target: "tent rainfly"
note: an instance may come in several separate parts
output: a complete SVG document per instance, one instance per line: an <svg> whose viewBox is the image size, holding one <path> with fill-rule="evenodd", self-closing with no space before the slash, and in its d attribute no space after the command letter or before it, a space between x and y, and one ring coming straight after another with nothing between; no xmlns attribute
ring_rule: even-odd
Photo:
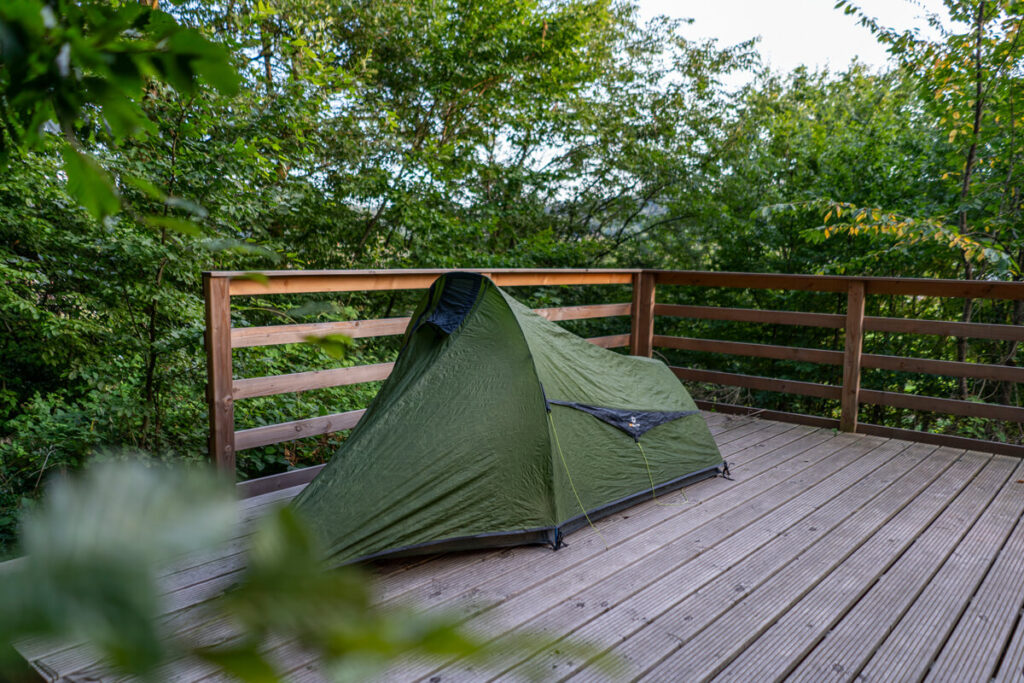
<svg viewBox="0 0 1024 683"><path fill-rule="evenodd" d="M708 428L685 389L663 362L608 351L581 339L523 306L482 275L454 271L438 278L413 313L395 368L353 432L329 463L292 503L324 545L329 563L335 565L386 556L538 543L559 547L565 535L601 517L726 469Z"/></svg>

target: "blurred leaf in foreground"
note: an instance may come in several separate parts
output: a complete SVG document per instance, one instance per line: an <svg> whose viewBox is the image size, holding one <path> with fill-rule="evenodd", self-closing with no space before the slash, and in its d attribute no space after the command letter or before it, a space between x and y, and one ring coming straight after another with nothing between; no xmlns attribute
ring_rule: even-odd
<svg viewBox="0 0 1024 683"><path fill-rule="evenodd" d="M184 553L206 548L224 540L235 524L235 498L231 486L205 472L122 461L93 467L80 478L56 479L49 488L44 504L25 520L20 541L26 557L0 584L0 638L7 642L26 636L51 636L90 640L115 666L132 673L146 673L166 657L166 647L157 630L155 620L160 611L155 570Z"/></svg>
<svg viewBox="0 0 1024 683"><path fill-rule="evenodd" d="M158 626L162 611L157 575L184 554L211 550L225 542L236 527L237 502L232 487L206 470L147 465L142 461L122 460L98 464L80 476L53 481L41 506L23 523L22 544L27 557L8 567L0 586L0 642L15 643L31 637L54 637L93 644L114 669L141 677L159 678L157 669L184 655L198 656L235 679L255 683L282 680L284 673L276 670L269 648L296 645L319 658L324 676L336 681L358 681L374 677L400 656L418 652L446 661L467 659L485 666L511 662L549 647L557 639L547 634L506 634L497 648L465 633L458 619L374 603L369 577L355 567L324 570L323 555L305 524L288 506L270 512L256 523L250 542L246 568L238 584L209 602L210 615L234 626L227 645L206 646L173 639ZM19 674L13 650L0 648L0 679L7 680ZM558 646L592 658L598 650L559 641Z"/></svg>

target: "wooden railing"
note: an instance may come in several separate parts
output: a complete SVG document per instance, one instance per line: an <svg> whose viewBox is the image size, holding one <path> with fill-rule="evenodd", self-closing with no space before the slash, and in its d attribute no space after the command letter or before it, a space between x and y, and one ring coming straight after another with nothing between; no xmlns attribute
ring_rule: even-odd
<svg viewBox="0 0 1024 683"><path fill-rule="evenodd" d="M803 415L717 403L715 409L743 413L756 412L763 417L836 428L847 431L1024 456L1024 446L1013 444L869 424L858 424L858 407L865 404L1024 423L1024 408L1002 405L860 388L862 369L879 369L1024 383L1024 367L901 357L863 353L864 333L869 331L988 339L1024 342L1024 326L865 316L866 297L878 295L1024 300L1024 282L940 280L674 271L658 271L648 276L652 279L647 302L657 316L844 329L846 339L842 351L653 335L638 347L645 353L651 346L843 366L842 386L679 367L671 368L683 380L839 400L841 404L840 419ZM835 314L662 304L654 303L656 285L824 292L846 294L846 314Z"/></svg>
<svg viewBox="0 0 1024 683"><path fill-rule="evenodd" d="M354 428L364 411L357 410L236 431L233 402L254 397L363 383L385 379L391 371L392 363L337 368L266 377L234 379L232 367L232 350L237 348L305 342L309 337L341 333L357 338L403 335L409 318L402 318L237 328L231 326L231 301L233 297L260 295L426 289L446 270L337 271L205 272L203 281L206 310L207 394L210 426L209 455L219 468L233 473L237 451ZM631 285L640 277L640 270L531 269L471 270L488 276L500 286ZM552 320L563 321L632 315L632 302L542 309L537 312ZM316 468L309 468L301 476L267 477L273 480L248 489L250 493L275 488L312 475ZM629 346L635 333L591 338L591 342L609 348Z"/></svg>
<svg viewBox="0 0 1024 683"><path fill-rule="evenodd" d="M902 357L863 353L864 332L888 332L962 337L1024 342L1024 326L865 316L866 298L878 295L1024 300L1024 282L1005 282L616 269L612 270L493 269L476 271L491 277L499 286L632 285L632 302L538 309L539 314L556 321L631 316L630 333L591 338L592 342L609 348L628 346L631 354L650 356L655 347L842 366L842 385L834 385L683 367L671 367L681 380L839 400L840 419L718 403L698 402L702 407L740 413L756 412L763 417L891 437L1024 456L1024 446L970 438L858 423L858 406L868 404L1024 423L1024 408L860 388L862 369L879 369L1024 383L1024 367ZM235 431L234 400L381 380L389 376L393 363L337 368L268 377L233 379L231 349L301 342L312 336L341 333L358 339L403 334L409 319L401 318L239 328L231 327L231 297L255 295L426 289L444 270L386 270L378 271L336 271L212 272L203 274L207 322L208 398L210 409L210 456L222 470L234 471L236 451L353 428L363 413L359 410ZM655 334L655 316L840 329L845 331L842 351ZM845 313L837 314L657 303L657 288L674 286L845 293ZM253 491L298 482L294 475L253 487Z"/></svg>

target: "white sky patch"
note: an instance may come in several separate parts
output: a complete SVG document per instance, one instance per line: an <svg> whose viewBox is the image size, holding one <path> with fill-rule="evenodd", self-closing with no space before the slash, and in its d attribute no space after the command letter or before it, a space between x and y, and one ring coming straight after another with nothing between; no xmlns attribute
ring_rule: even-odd
<svg viewBox="0 0 1024 683"><path fill-rule="evenodd" d="M684 35L691 39L716 38L720 47L737 44L756 36L762 37L758 49L765 63L777 71L788 72L803 64L812 69L827 67L831 70L844 70L854 58L874 68L884 67L889 59L885 49L865 27L860 26L855 15L847 15L841 10L834 9L834 0L638 0L642 20L659 15L694 19L694 23L683 29ZM942 0L855 0L855 4L884 25L902 30L918 27L925 36L933 36L925 18L926 11L937 12L945 18Z"/></svg>

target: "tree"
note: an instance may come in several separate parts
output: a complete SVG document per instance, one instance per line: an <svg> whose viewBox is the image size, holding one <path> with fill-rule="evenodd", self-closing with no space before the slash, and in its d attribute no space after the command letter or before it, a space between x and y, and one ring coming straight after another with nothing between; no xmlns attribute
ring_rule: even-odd
<svg viewBox="0 0 1024 683"><path fill-rule="evenodd" d="M17 150L41 149L50 133L62 137L61 153L70 193L96 218L114 214L120 210L115 186L90 155L83 152L83 145L93 142L116 144L152 129L140 106L149 81L163 82L183 93L196 92L200 76L224 93L235 92L238 78L225 51L194 30L183 28L169 15L143 3L60 0L11 0L0 7L0 161L8 162Z"/></svg>
<svg viewBox="0 0 1024 683"><path fill-rule="evenodd" d="M937 118L946 139L946 202L927 213L914 215L891 211L889 207L845 207L853 220L833 226L836 231L895 236L897 244L940 243L958 255L963 278L1008 277L1019 280L1024 272L1024 235L1021 231L1022 189L1024 177L1018 162L1024 149L1018 130L1024 122L1020 100L1021 66L1024 49L1021 32L1024 27L1024 4L1010 0L945 0L946 18L932 14L928 21L939 36L935 40L921 37L914 31L900 32L882 25L845 0L835 5L859 16L862 24L868 27L918 83L923 108ZM960 317L966 323L975 317L975 301L965 298ZM1013 325L1024 321L1024 307L1019 302L1014 304L1010 319ZM968 339L960 338L957 347L957 361L968 359ZM1014 363L1017 345L1009 343L1002 363ZM960 399L968 398L968 380L959 380ZM1001 392L1007 403L1014 388L1005 382Z"/></svg>

